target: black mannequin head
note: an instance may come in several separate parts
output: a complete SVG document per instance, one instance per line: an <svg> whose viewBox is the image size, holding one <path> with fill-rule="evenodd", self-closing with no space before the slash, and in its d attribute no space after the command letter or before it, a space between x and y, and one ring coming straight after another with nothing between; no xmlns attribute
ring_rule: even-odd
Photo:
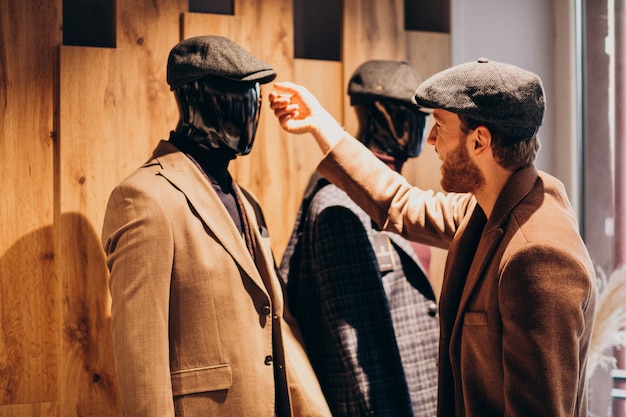
<svg viewBox="0 0 626 417"><path fill-rule="evenodd" d="M179 146L184 146L189 153L193 147L198 152L206 153L206 151L232 159L239 155L245 155L249 153L253 145L259 120L261 105L261 90L260 85L271 81L277 76L271 66L253 55L229 39L221 36L199 36L180 41L170 52L167 65L167 81L176 98L180 116L174 135Z"/></svg>
<svg viewBox="0 0 626 417"><path fill-rule="evenodd" d="M174 90L180 117L175 133L185 137L208 150L220 149L235 156L248 154L252 148L259 120L261 105L261 94L259 82L236 82L213 76L208 76L201 79L184 84Z"/></svg>
<svg viewBox="0 0 626 417"><path fill-rule="evenodd" d="M406 62L402 61L378 60L370 60L360 65L351 77L348 88L351 104L355 109L359 122L359 131L356 136L367 146L375 152L391 156L400 162L419 155L422 149L426 131L427 114L410 101L416 88L423 81L419 73Z"/></svg>

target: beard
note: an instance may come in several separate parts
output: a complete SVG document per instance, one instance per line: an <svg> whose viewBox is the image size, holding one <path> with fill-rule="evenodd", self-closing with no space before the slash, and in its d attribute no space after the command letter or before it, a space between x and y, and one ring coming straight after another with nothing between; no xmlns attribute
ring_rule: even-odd
<svg viewBox="0 0 626 417"><path fill-rule="evenodd" d="M483 175L476 164L470 159L469 154L465 146L465 141L461 140L459 144L445 159L442 165L442 174L441 185L444 190L448 192L467 193L473 193L481 186L485 184L485 179Z"/></svg>

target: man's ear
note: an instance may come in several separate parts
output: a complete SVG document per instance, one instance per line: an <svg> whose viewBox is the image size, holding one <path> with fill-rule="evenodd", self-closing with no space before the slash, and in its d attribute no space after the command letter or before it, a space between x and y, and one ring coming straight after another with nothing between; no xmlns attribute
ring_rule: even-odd
<svg viewBox="0 0 626 417"><path fill-rule="evenodd" d="M491 148L491 142L492 138L491 133L486 126L479 125L479 126L475 128L474 133L474 150L477 155Z"/></svg>

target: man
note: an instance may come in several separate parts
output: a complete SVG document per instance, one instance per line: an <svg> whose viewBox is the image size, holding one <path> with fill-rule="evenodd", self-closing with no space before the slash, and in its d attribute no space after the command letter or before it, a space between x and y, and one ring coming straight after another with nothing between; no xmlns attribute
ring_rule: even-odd
<svg viewBox="0 0 626 417"><path fill-rule="evenodd" d="M289 305L301 328L307 351L334 416L433 416L436 408L437 349L439 335L434 292L426 276L430 248L423 245L413 245L397 234L383 231L345 193L322 177L314 175L306 192L291 239L285 252L280 269L285 282ZM412 94L422 80L418 72L404 61L371 60L364 63L356 69L348 85L348 94L359 119L359 139L383 162L399 172L407 159L418 156L423 144L427 114L420 111L411 103Z"/></svg>
<svg viewBox="0 0 626 417"><path fill-rule="evenodd" d="M314 175L307 190L280 268L286 287L289 305L300 326L308 353L334 417L378 416L399 416L432 417L436 410L436 389L438 330L435 296L425 271L428 266L430 248L424 245L412 244L395 233L382 231L345 193L322 177ZM418 156L423 144L427 114L420 111L410 101L422 78L406 61L370 60L359 66L350 79L348 93L359 120L358 138L384 163L399 173L407 159Z"/></svg>
<svg viewBox="0 0 626 417"><path fill-rule="evenodd" d="M273 257L261 210L254 198L233 181L228 171L229 162L237 156L249 154L255 137L261 104L260 85L272 80L277 76L271 67L228 39L215 36L201 36L182 41L171 50L167 66L167 81L174 93L180 112L180 119L169 140L159 142L151 159L114 189L109 199L102 234L110 275L115 362L125 416L330 416L327 404L300 341L299 331L284 307L281 285L274 269Z"/></svg>
<svg viewBox="0 0 626 417"><path fill-rule="evenodd" d="M442 71L423 82L415 92L414 103L433 110L434 123L427 141L434 146L442 162L442 184L448 195L414 188L370 154L362 144L350 137L305 88L289 83L275 85L278 90L289 94L270 94L271 105L283 128L292 133L311 132L326 155L317 170L345 191L386 230L397 232L413 240L449 249L439 307L440 329L438 416L587 416L586 362L595 309L595 278L592 263L577 230L576 218L560 181L536 169L534 163L539 144L536 134L544 115L544 95L541 81L537 75L517 67L483 58Z"/></svg>

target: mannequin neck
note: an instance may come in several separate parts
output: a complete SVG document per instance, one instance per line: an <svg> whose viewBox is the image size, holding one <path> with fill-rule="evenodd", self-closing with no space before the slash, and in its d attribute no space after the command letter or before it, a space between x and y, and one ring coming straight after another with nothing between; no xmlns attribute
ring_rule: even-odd
<svg viewBox="0 0 626 417"><path fill-rule="evenodd" d="M170 134L170 142L183 152L193 158L207 175L217 182L224 192L228 192L232 186L232 179L228 171L228 167L231 160L235 159L236 156L231 152L220 149L210 148L197 140L201 138L195 138L193 132L186 129L182 131L178 130Z"/></svg>

